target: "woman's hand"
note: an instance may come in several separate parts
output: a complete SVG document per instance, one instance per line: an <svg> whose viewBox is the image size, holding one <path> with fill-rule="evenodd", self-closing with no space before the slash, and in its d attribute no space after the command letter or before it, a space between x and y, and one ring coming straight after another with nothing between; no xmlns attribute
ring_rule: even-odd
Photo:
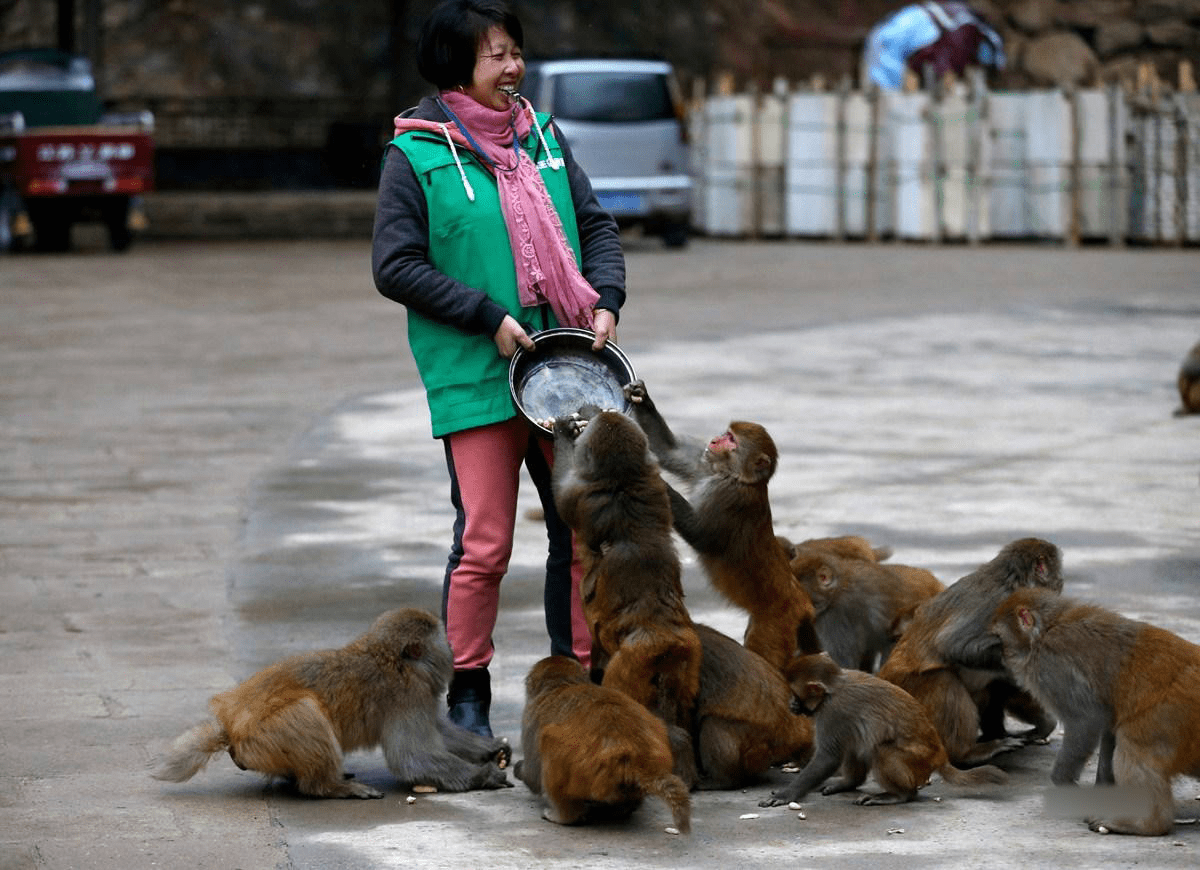
<svg viewBox="0 0 1200 870"><path fill-rule="evenodd" d="M501 356L507 359L511 359L519 346L531 351L535 349L535 343L520 324L510 315L506 315L493 336L493 340Z"/></svg>
<svg viewBox="0 0 1200 870"><path fill-rule="evenodd" d="M613 312L607 309L595 309L593 320L593 330L597 338L591 348L595 351L599 351L610 341L616 342L616 317Z"/></svg>

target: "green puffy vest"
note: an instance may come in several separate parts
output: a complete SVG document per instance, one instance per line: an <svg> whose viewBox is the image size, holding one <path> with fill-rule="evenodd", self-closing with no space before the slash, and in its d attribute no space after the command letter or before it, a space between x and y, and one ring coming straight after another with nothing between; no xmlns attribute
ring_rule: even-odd
<svg viewBox="0 0 1200 870"><path fill-rule="evenodd" d="M466 149L458 147L458 157L475 196L470 201L446 138L423 131L408 131L391 141L406 154L424 191L428 209L430 232L428 255L431 264L440 271L476 289L482 290L528 329L553 328L558 324L548 306L521 307L518 298L515 263L500 205L496 182L490 170ZM473 334L434 321L409 309L407 313L409 343L426 390L434 438L470 428L503 421L517 415L508 387L508 361L500 356L490 335ZM550 116L538 114L551 154L560 159L558 170L550 170L536 133L531 133L522 147L535 160L560 218L567 239L578 262L582 262L578 232L567 172L561 161L561 150L547 125Z"/></svg>

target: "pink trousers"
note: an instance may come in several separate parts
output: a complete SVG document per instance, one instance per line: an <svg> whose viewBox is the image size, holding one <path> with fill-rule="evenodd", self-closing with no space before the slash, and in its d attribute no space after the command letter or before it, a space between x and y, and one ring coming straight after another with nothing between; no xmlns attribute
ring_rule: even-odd
<svg viewBox="0 0 1200 870"><path fill-rule="evenodd" d="M572 655L590 666L591 640L580 597L582 567L574 553L572 532L555 510L551 484L553 441L538 435L525 420L518 418L454 433L443 438L451 484L451 498L457 513L443 591L443 616L456 671L488 667L495 650L493 634L498 615L501 584L512 553L521 468L524 464L538 491L546 519L548 542L544 603L546 626L551 642L551 654Z"/></svg>

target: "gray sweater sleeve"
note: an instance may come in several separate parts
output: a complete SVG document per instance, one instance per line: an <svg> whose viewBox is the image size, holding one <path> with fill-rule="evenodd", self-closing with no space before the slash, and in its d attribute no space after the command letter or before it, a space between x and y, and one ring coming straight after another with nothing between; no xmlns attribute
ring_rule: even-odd
<svg viewBox="0 0 1200 870"><path fill-rule="evenodd" d="M454 279L434 268L428 261L429 221L424 193L408 159L400 149L388 145L381 175L372 247L372 268L376 286L381 294L429 318L473 333L494 334L507 312L483 292ZM583 261L582 273L600 296L597 306L618 313L625 299L625 261L615 220L599 206L585 173L576 163L559 135L578 223Z"/></svg>
<svg viewBox="0 0 1200 870"><path fill-rule="evenodd" d="M386 152L379 189L372 245L372 268L376 286L381 294L433 320L456 327L470 333L494 334L507 312L504 307L493 301L483 292L454 279L433 267L428 260L429 223L427 205L423 191L408 158L400 149L389 145Z"/></svg>

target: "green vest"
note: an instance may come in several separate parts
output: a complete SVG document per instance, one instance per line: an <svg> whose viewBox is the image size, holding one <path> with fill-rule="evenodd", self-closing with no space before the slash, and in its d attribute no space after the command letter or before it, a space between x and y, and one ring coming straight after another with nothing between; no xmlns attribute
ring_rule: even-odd
<svg viewBox="0 0 1200 870"><path fill-rule="evenodd" d="M553 328L558 324L548 306L521 307L518 297L516 269L493 173L466 149L458 146L458 158L475 197L470 201L448 143L443 136L423 131L408 131L391 141L406 154L424 191L428 210L430 233L428 255L431 266L469 286L483 291L529 329ZM427 394L434 438L469 428L504 421L517 415L508 387L508 361L499 355L491 335L471 334L408 310L408 340ZM547 125L549 116L538 114L551 154L559 159L559 170L550 170L542 153L539 168L577 262L582 262L577 224L566 170L561 161L561 150ZM533 132L523 146L531 158L541 143Z"/></svg>

